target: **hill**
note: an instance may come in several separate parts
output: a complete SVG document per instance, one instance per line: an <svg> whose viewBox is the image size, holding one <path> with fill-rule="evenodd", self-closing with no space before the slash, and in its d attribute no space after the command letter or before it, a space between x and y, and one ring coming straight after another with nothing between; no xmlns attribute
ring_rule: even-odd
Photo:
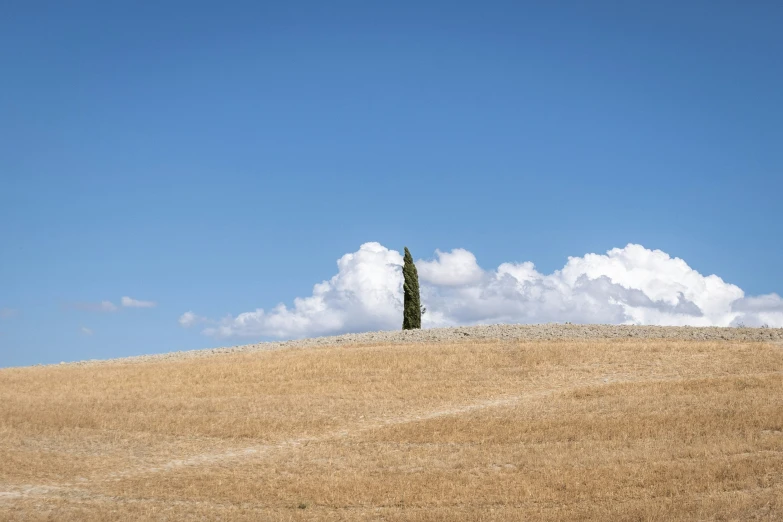
<svg viewBox="0 0 783 522"><path fill-rule="evenodd" d="M778 519L783 517L783 354L782 330L561 326L545 325L530 327L482 327L401 333L381 333L93 363L2 369L0 377L0 519L47 520L185 520L189 519L274 520L494 520L547 519L570 520Z"/></svg>

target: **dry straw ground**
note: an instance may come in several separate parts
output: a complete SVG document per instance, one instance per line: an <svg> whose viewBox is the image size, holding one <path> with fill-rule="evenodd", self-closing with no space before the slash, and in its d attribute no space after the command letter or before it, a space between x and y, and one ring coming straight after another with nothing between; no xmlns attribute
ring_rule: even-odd
<svg viewBox="0 0 783 522"><path fill-rule="evenodd" d="M0 370L0 519L25 520L503 520L712 520L783 519L783 346L772 343L706 342L661 340L510 341L303 348L165 361L10 369Z"/></svg>

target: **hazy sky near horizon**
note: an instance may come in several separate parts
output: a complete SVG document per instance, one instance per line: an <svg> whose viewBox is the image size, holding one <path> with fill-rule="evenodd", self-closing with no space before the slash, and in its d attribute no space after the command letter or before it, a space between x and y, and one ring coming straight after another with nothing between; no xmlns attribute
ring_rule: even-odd
<svg viewBox="0 0 783 522"><path fill-rule="evenodd" d="M783 209L783 67L783 3L767 1L557 2L132 2L12 2L0 9L0 366L131 355L377 328L396 328L399 302L398 255L406 244L419 262L429 325L549 321L783 325Z"/></svg>

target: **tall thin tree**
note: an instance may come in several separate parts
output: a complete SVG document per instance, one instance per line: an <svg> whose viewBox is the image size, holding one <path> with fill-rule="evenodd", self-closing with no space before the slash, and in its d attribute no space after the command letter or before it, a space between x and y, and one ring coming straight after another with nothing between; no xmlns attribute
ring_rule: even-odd
<svg viewBox="0 0 783 522"><path fill-rule="evenodd" d="M406 246L404 249L404 262L403 269L404 283L403 287L404 291L403 330L417 329L421 329L421 313L422 313L417 270L409 250Z"/></svg>

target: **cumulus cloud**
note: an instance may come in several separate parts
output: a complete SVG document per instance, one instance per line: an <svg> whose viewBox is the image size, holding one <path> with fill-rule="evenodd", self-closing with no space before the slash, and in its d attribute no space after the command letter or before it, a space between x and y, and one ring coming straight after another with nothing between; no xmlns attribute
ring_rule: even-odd
<svg viewBox="0 0 783 522"><path fill-rule="evenodd" d="M137 300L126 296L121 297L121 303L123 307L142 308L148 308L155 307L156 303L152 301L147 301Z"/></svg>
<svg viewBox="0 0 783 522"><path fill-rule="evenodd" d="M739 314L732 322L734 326L742 324L756 327L765 325L768 326L783 326L783 298L774 293L753 297L748 297L735 301L732 305L732 310Z"/></svg>
<svg viewBox="0 0 783 522"><path fill-rule="evenodd" d="M238 335L243 336L296 337L392 328L401 322L402 292L402 278L400 270L402 255L377 243L364 243L357 252L346 254L337 261L338 273L329 280L315 285L311 296L304 298L296 298L292 307L281 304L270 310L259 309L223 319L215 326L203 330L208 335L223 337Z"/></svg>
<svg viewBox="0 0 783 522"><path fill-rule="evenodd" d="M484 273L477 263L475 256L467 250L458 248L448 252L443 252L436 250L437 259L432 261L419 260L416 264L420 282L440 286L460 286L479 282Z"/></svg>
<svg viewBox="0 0 783 522"><path fill-rule="evenodd" d="M80 330L83 335L89 336L93 335L93 330L90 329L86 327L82 326Z"/></svg>
<svg viewBox="0 0 783 522"><path fill-rule="evenodd" d="M703 276L684 261L659 250L649 250L640 245L630 244L607 252L569 258L564 267L549 274L540 273L532 262L504 263L492 270L481 269L473 253L463 249L435 253L435 259L417 261L423 304L429 309L423 318L423 327L502 323L534 323L557 322L710 326L755 325L783 326L783 300L776 294L747 298L741 289L715 275ZM311 296L295 299L291 307L281 304L269 310L259 309L224 318L204 330L205 334L220 337L238 336L291 338L349 332L399 328L402 314L402 255L377 243L365 243L358 251L344 255L338 262L338 273L329 280L315 285ZM183 326L195 324L195 314L192 321L188 312L179 319Z"/></svg>
<svg viewBox="0 0 783 522"><path fill-rule="evenodd" d="M178 321L181 326L185 328L188 328L198 323L207 321L206 317L197 316L193 311L188 311L181 315Z"/></svg>
<svg viewBox="0 0 783 522"><path fill-rule="evenodd" d="M485 271L480 282L450 288L434 286L425 288L423 300L435 313L431 320L440 325L473 324L485 322L512 322L531 323L552 322L690 325L698 326L729 325L736 316L731 310L731 304L744 296L742 290L713 275L705 277L689 267L682 259L674 258L659 250L649 250L639 245L630 244L625 247L612 249L604 255L588 254L582 257L571 257L563 268L550 274L541 274L532 263L504 263L495 270Z"/></svg>

